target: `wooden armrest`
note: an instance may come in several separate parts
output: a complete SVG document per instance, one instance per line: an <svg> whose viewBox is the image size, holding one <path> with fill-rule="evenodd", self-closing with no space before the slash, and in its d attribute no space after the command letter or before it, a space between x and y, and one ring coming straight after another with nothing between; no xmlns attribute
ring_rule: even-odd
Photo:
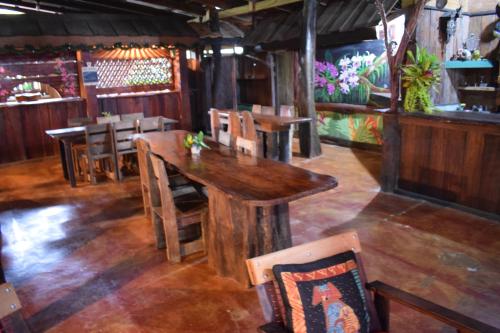
<svg viewBox="0 0 500 333"><path fill-rule="evenodd" d="M287 328L282 325L278 323L269 323L259 327L259 331L261 332L268 333L290 333L290 332Z"/></svg>
<svg viewBox="0 0 500 333"><path fill-rule="evenodd" d="M470 332L487 333L491 332L500 333L500 329L493 327L449 309L396 288L379 281L375 281L366 284L367 289L375 293L375 302L377 307L382 306L382 311L387 313L386 323L387 327L384 327L384 318L379 317L383 329L388 331L388 301L392 300L438 320L455 328L462 332Z"/></svg>

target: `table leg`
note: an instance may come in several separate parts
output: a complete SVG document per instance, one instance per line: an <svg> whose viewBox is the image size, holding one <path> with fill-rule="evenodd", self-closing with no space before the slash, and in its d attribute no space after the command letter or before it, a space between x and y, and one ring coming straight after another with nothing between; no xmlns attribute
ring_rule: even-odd
<svg viewBox="0 0 500 333"><path fill-rule="evenodd" d="M292 150L290 138L290 130L286 131L280 131L279 134L279 160L283 162L287 163L289 162L291 158L291 154Z"/></svg>
<svg viewBox="0 0 500 333"><path fill-rule="evenodd" d="M66 169L71 187L76 187L76 178L74 172L74 168L72 154L71 148L72 150L72 145L70 141L63 140L64 146L64 148Z"/></svg>
<svg viewBox="0 0 500 333"><path fill-rule="evenodd" d="M278 133L276 132L270 132L272 133L267 132L266 135L266 158L274 160L279 160L279 156Z"/></svg>
<svg viewBox="0 0 500 333"><path fill-rule="evenodd" d="M206 234L208 258L209 265L214 268L218 275L229 277L233 278L245 286L250 286L246 265L246 259L287 248L292 245L289 218L288 203L269 207L256 207L245 204L214 188L209 187L209 222L205 230Z"/></svg>
<svg viewBox="0 0 500 333"><path fill-rule="evenodd" d="M65 179L68 180L69 178L67 170L66 159L65 146L63 141L62 140L58 140L59 142L60 156L63 173Z"/></svg>

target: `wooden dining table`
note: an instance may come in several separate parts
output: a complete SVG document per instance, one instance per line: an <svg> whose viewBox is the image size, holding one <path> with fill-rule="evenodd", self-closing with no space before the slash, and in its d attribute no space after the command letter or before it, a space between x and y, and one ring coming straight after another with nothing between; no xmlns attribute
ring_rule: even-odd
<svg viewBox="0 0 500 333"><path fill-rule="evenodd" d="M250 258L290 247L292 243L289 216L289 202L337 187L337 180L331 176L319 174L278 161L250 156L230 149L211 140L207 140L210 149L203 149L199 155L193 155L183 146L183 139L190 132L175 130L175 131L140 134L134 135L135 140L144 140L150 146L152 153L156 154L186 177L207 187L209 206L209 221L206 231L208 262L220 276L232 277L244 285L249 284L245 260Z"/></svg>
<svg viewBox="0 0 500 333"><path fill-rule="evenodd" d="M72 127L48 130L45 131L45 133L59 142L60 156L64 178L68 180L71 187L76 187L76 177L74 171L74 165L72 157L72 147L74 143L82 140L85 136L85 126L80 126L76 127ZM173 125L178 124L177 120L167 118L163 118L164 128L167 130L171 129Z"/></svg>
<svg viewBox="0 0 500 333"><path fill-rule="evenodd" d="M293 131L293 125L303 123L311 122L313 119L306 117L293 117L251 113L257 126L256 130L264 134L263 144L265 145L266 157L271 159L289 163L292 155L292 143L290 140L290 131ZM219 116L228 117L230 111L237 111L230 109L224 109L222 110L218 110Z"/></svg>

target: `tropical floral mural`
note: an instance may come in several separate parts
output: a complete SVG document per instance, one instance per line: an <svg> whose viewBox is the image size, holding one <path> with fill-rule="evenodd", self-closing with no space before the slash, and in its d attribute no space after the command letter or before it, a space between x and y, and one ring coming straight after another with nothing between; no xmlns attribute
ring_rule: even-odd
<svg viewBox="0 0 500 333"><path fill-rule="evenodd" d="M365 114L348 114L326 111L319 111L318 114L318 123L317 123L319 135L349 141L379 145L382 145L383 141L382 132L382 116Z"/></svg>
<svg viewBox="0 0 500 333"><path fill-rule="evenodd" d="M319 103L342 103L367 105L373 92L388 93L389 77L389 70L384 45L382 41L376 41L369 41L333 49L319 50L315 66L315 100Z"/></svg>

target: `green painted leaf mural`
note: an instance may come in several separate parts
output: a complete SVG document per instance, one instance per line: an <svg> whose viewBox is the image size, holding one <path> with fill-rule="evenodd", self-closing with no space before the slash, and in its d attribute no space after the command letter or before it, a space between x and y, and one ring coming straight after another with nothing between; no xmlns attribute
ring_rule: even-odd
<svg viewBox="0 0 500 333"><path fill-rule="evenodd" d="M359 114L348 114L326 111L320 111L318 114L318 121L317 123L319 135L350 141L380 145L383 143L382 128L382 116L377 115Z"/></svg>

